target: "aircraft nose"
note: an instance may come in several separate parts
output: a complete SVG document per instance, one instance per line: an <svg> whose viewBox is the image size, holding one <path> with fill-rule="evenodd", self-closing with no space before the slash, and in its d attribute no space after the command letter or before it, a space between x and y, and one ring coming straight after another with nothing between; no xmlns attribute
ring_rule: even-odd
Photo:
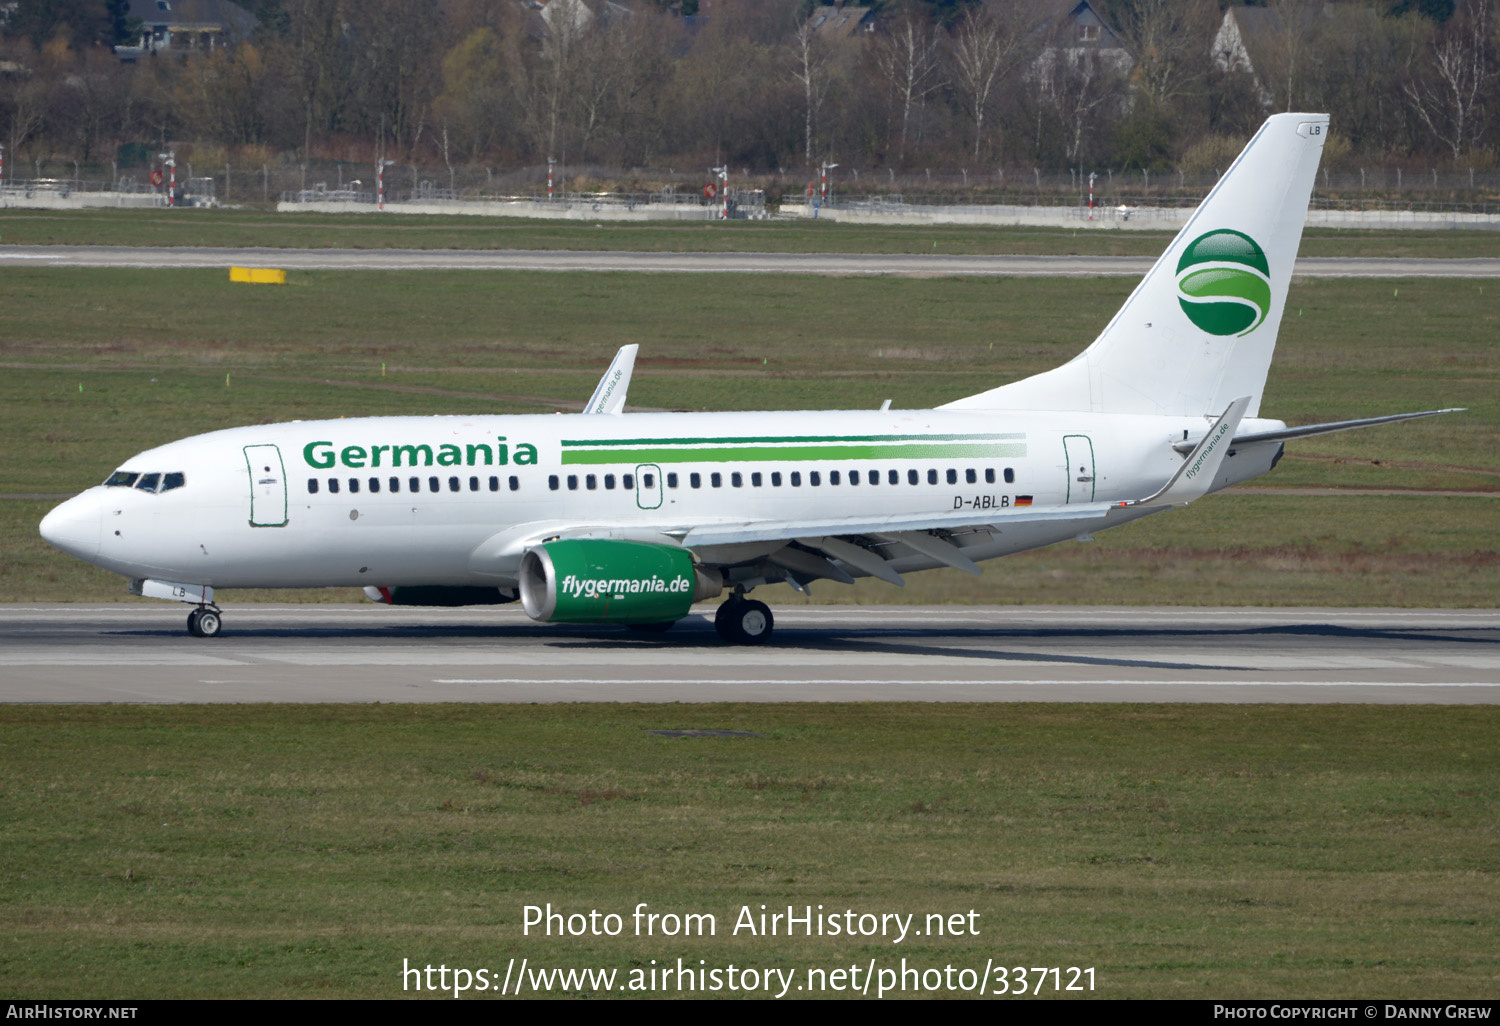
<svg viewBox="0 0 1500 1026"><path fill-rule="evenodd" d="M91 560L99 554L102 526L102 504L98 495L91 490L66 501L55 508L45 516L40 525L41 536L49 543L64 552L85 560Z"/></svg>

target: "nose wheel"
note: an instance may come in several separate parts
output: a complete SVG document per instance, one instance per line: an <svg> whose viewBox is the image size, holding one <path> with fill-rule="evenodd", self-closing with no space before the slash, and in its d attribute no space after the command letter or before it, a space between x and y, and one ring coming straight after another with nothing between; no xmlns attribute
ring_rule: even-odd
<svg viewBox="0 0 1500 1026"><path fill-rule="evenodd" d="M758 601L745 599L736 594L720 605L715 616L715 629L721 638L733 644L754 645L764 644L770 639L774 625L774 618L768 606Z"/></svg>
<svg viewBox="0 0 1500 1026"><path fill-rule="evenodd" d="M209 638L216 637L220 634L222 627L221 612L216 608L204 606L195 609L190 612L187 619L187 629L191 636Z"/></svg>

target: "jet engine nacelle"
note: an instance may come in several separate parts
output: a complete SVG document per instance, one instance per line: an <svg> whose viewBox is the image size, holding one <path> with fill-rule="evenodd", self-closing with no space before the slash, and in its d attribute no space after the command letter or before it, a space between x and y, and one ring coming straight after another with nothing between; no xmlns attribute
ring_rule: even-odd
<svg viewBox="0 0 1500 1026"><path fill-rule="evenodd" d="M616 540L566 539L533 546L522 557L519 584L523 608L530 617L540 622L652 624L673 622L685 616L693 602L718 596L724 587L719 573L696 568L688 550L657 544Z"/></svg>

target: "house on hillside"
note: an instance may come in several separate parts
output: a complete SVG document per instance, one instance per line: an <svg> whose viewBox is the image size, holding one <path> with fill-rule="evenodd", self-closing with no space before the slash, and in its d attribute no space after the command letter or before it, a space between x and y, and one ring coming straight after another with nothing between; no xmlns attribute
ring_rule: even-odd
<svg viewBox="0 0 1500 1026"><path fill-rule="evenodd" d="M115 46L115 53L122 61L131 62L145 54L166 53L206 53L232 46L248 37L258 24L257 18L231 0L128 0L126 17L140 20L141 35L136 46Z"/></svg>
<svg viewBox="0 0 1500 1026"><path fill-rule="evenodd" d="M875 14L873 8L846 6L841 2L815 8L809 17L818 36L831 43L837 43L871 34L875 31Z"/></svg>
<svg viewBox="0 0 1500 1026"><path fill-rule="evenodd" d="M1334 13L1331 5L1308 3L1299 6L1278 8L1234 6L1227 8L1212 44L1212 56L1215 68L1226 75L1247 75L1253 93L1265 112L1269 113L1275 105L1275 92L1269 85L1279 75L1294 69L1300 55L1310 46L1319 18Z"/></svg>
<svg viewBox="0 0 1500 1026"><path fill-rule="evenodd" d="M1048 80L1060 66L1074 68L1085 63L1095 63L1120 74L1128 73L1134 62L1121 37L1090 0L1044 0L1036 6L1042 16L1031 35L1038 52L1028 76L1040 81Z"/></svg>

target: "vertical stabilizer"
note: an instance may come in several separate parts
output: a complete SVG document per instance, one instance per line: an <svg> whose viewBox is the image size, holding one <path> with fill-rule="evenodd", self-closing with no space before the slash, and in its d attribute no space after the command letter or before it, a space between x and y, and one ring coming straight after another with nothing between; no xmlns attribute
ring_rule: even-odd
<svg viewBox="0 0 1500 1026"><path fill-rule="evenodd" d="M1217 415L1238 397L1251 397L1245 416L1256 417L1275 344L1316 170L1327 134L1328 115L1284 113L1268 119L1092 345L1073 361L1054 370L948 404L945 408L1046 410L1186 416Z"/></svg>

